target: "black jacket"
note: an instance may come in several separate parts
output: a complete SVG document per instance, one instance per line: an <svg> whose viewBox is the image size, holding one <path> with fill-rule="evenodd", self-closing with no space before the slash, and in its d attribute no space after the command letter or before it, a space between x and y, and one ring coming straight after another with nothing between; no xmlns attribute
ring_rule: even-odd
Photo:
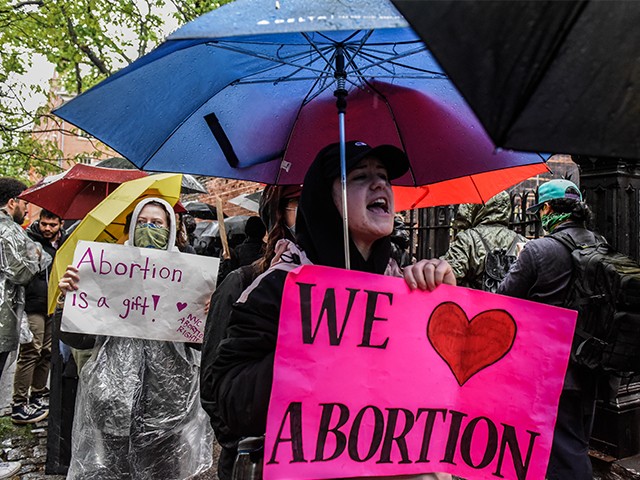
<svg viewBox="0 0 640 480"><path fill-rule="evenodd" d="M237 443L240 439L247 436L259 436L265 434L267 411L271 391L273 366L282 294L287 271L275 270L260 277L259 283L248 295L245 302L233 304L225 337L214 350L215 344L221 333L214 334L215 325L208 320L203 349L200 390L202 406L209 415L217 438L223 449L219 458L218 475L221 480L230 479ZM222 284L234 279L235 275L230 275Z"/></svg>
<svg viewBox="0 0 640 480"><path fill-rule="evenodd" d="M571 252L558 241L549 236L527 242L515 263L500 285L498 293L555 306L563 306L568 288L570 284L573 270ZM563 231L568 233L579 243L592 243L596 238L596 234L572 222L568 222L557 227L556 232Z"/></svg>
<svg viewBox="0 0 640 480"><path fill-rule="evenodd" d="M247 238L230 252L230 258L222 260L221 262L217 279L217 283L219 284L233 271L243 266L249 265L263 256L265 251L266 244L260 239Z"/></svg>
<svg viewBox="0 0 640 480"><path fill-rule="evenodd" d="M201 382L201 399L203 406L210 416L217 437L222 445L233 447L241 437L264 435L272 384L274 359L283 290L287 274L295 265L307 263L344 268L344 241L342 233L342 217L333 203L332 190L334 177L325 172L332 171L338 166L323 164L316 159L306 174L296 221L297 240L303 251L296 253L292 250L282 255L280 268L273 267L256 279L233 306L225 339L219 344L213 365L209 367L203 359ZM365 261L351 240L350 245L352 270L383 274L389 265L391 249L389 237L384 237L374 243L370 257ZM218 473L221 480L229 479L233 459L224 460L229 451L222 450ZM309 259L300 259L305 253Z"/></svg>
<svg viewBox="0 0 640 480"><path fill-rule="evenodd" d="M564 306L565 300L572 277L573 269L571 252L557 240L547 236L526 243L516 262L512 267L500 285L497 293L534 301L554 306ZM565 379L564 390L593 390L593 374L581 367L570 362ZM578 243L592 243L600 236L575 223L567 222L557 227L555 232L563 231L570 234ZM541 318L540 321L553 322L554 318Z"/></svg>
<svg viewBox="0 0 640 480"><path fill-rule="evenodd" d="M47 314L47 307L48 281L50 272L50 268L46 268L38 273L27 286L25 292L25 313L39 313L45 315ZM40 232L39 227L39 221L35 221L26 230L27 235L33 240L41 244L44 250L54 258L57 249L52 245L49 240L44 238ZM66 238L64 231L62 231L61 237L58 242L60 246Z"/></svg>

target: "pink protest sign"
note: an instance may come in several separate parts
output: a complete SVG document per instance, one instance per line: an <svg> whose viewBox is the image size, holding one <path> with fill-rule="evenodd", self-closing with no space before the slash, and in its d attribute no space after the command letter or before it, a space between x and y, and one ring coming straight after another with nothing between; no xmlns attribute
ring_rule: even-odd
<svg viewBox="0 0 640 480"><path fill-rule="evenodd" d="M289 274L284 290L265 443L265 479L310 479L405 475L442 471L474 479L544 479L552 442L557 406L566 370L575 323L576 312L459 287L441 286L432 292L410 292L403 279L308 265Z"/></svg>

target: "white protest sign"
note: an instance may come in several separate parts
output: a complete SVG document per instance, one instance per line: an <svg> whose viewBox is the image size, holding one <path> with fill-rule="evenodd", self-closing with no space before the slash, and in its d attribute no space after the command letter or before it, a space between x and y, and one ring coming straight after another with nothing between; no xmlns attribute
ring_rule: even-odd
<svg viewBox="0 0 640 480"><path fill-rule="evenodd" d="M84 241L79 241L74 254L73 264L79 271L78 291L66 294L61 326L62 331L170 341L202 342L206 318L205 304L214 292L220 259L162 250Z"/></svg>

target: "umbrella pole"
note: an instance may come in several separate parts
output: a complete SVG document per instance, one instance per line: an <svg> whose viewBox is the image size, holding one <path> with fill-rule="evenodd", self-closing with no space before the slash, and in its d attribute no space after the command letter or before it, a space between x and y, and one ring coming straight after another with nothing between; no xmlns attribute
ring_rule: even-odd
<svg viewBox="0 0 640 480"><path fill-rule="evenodd" d="M339 116L340 144L340 165L341 185L342 195L343 217L343 231L344 245L345 267L346 269L350 270L349 230L348 227L347 194L346 163L346 155L345 124L345 113L340 111Z"/></svg>
<svg viewBox="0 0 640 480"><path fill-rule="evenodd" d="M344 246L345 268L350 270L349 228L348 223L347 191L346 166L346 144L345 123L346 101L347 91L345 87L346 79L346 72L344 66L344 54L341 48L338 48L336 54L336 70L334 76L337 80L337 88L333 94L337 97L336 104L338 109L339 125L340 157L340 173L341 179L342 201L343 233Z"/></svg>

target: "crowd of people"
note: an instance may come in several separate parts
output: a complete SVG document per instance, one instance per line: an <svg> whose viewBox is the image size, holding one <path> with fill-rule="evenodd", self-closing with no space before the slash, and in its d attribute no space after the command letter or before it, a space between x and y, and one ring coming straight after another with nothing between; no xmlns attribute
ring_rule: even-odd
<svg viewBox="0 0 640 480"><path fill-rule="evenodd" d="M265 432L282 295L286 274L303 264L345 268L339 144L332 144L319 151L301 186L266 186L258 215L247 222L246 238L222 264L217 288L211 297L202 345L134 338L77 334L60 331L54 317L47 315L47 286L51 261L66 236L62 219L44 209L25 231L22 227L27 205L19 196L26 186L13 178L0 178L0 372L11 352L18 351L11 419L17 426L37 422L47 417L52 334L77 360L78 384L72 428L68 479L185 479L211 466L214 434L222 449L216 473L221 480L231 479L239 442L248 437L261 437ZM551 238L528 240L508 228L511 204L505 191L482 205L461 205L454 225L458 233L443 258L413 260L406 250L409 240L395 214L391 181L407 172L409 162L401 149L388 145L373 146L354 141L346 143L348 250L352 270L404 278L410 290L433 290L442 284L467 286L561 307L572 276L570 252ZM594 413L597 378L589 371L570 363L562 393L547 476L548 480L591 480L588 445ZM194 222L180 217L163 198L146 198L137 204L126 228L126 245L194 253L189 238ZM552 180L539 187L538 203L529 210L538 215L547 233L564 230L579 239L592 240L595 234L587 229L590 214L577 186L567 180ZM65 295L75 291L81 281L77 268L69 266L57 285ZM509 262L499 279L493 277L486 264L498 250ZM21 467L15 462L0 463L0 478L9 478ZM410 477L448 479L451 475L438 473ZM32 335L21 341L21 327Z"/></svg>

